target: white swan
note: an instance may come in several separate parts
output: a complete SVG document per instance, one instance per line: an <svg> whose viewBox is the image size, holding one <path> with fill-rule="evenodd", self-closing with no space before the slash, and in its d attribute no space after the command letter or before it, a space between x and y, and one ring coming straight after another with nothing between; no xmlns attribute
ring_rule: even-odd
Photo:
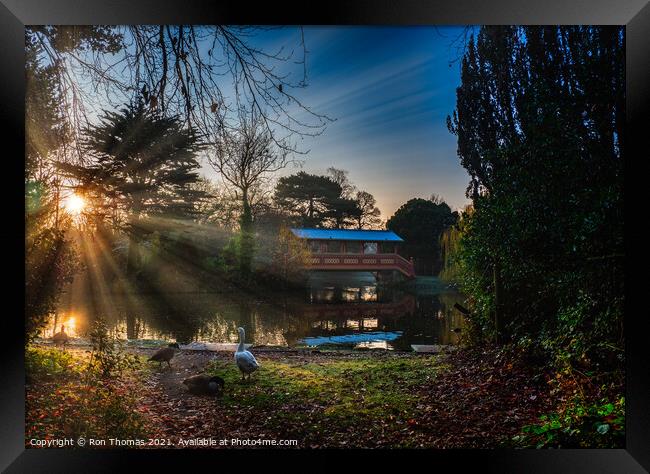
<svg viewBox="0 0 650 474"><path fill-rule="evenodd" d="M244 328L240 327L238 328L239 338L239 344L234 355L235 361L242 374L242 379L243 381L246 374L250 380L250 374L258 369L260 366L252 353L245 349L244 340L245 342L245 333Z"/></svg>

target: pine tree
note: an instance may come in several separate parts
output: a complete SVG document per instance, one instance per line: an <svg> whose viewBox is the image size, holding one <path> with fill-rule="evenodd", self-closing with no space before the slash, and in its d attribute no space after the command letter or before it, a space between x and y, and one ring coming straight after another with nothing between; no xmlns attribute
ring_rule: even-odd
<svg viewBox="0 0 650 474"><path fill-rule="evenodd" d="M127 216L130 244L127 265L127 274L132 275L137 268L138 256L138 240L142 235L141 217L152 215L174 217L191 215L196 212L195 201L204 197L204 192L189 185L197 181L199 164L196 155L202 148L199 138L191 127L183 127L178 118L161 116L146 108L140 100L115 112L105 111L98 124L86 129L83 146L91 158L91 163L85 166L64 164L59 165L64 173L78 182L81 192L99 196L111 205L119 207Z"/></svg>

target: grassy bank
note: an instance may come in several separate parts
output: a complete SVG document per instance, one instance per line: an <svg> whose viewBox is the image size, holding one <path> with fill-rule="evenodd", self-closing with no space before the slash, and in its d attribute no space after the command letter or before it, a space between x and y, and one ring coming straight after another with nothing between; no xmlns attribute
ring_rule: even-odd
<svg viewBox="0 0 650 474"><path fill-rule="evenodd" d="M146 436L145 419L139 409L139 401L134 390L147 376L147 368L125 369L117 378L104 378L96 364L91 361L89 351L77 350L63 350L32 346L26 350L26 446L32 438L42 440L80 437L106 439L111 437L122 438L137 438Z"/></svg>
<svg viewBox="0 0 650 474"><path fill-rule="evenodd" d="M366 445L417 446L419 440L407 433L416 423L422 400L421 391L424 385L433 382L443 367L438 359L433 357L400 357L376 354L357 357L352 355L316 357L301 359L282 357L275 359L262 358L263 364L253 383L241 383L239 373L232 363L218 360L209 364L208 371L224 378L230 389L221 400L226 410L238 410L244 407L265 415L257 420L258 429L271 431L283 438L300 440L303 447L318 447L324 445ZM362 433L372 434L372 438L362 437Z"/></svg>
<svg viewBox="0 0 650 474"><path fill-rule="evenodd" d="M35 346L27 349L27 440L70 437L138 439L155 438L170 440L172 446L181 447L181 438L296 440L298 448L345 447L487 448L494 447L620 447L624 430L624 400L616 399L617 388L600 389L591 380L580 380L533 367L518 353L494 347L465 349L445 354L426 354L386 351L324 351L260 348L254 349L262 368L244 382L229 352L185 351L174 358L171 369L145 362L154 349L128 348L134 363L111 378L102 377L84 349L61 350ZM202 372L219 375L226 381L222 397L190 396L181 382L184 378Z"/></svg>

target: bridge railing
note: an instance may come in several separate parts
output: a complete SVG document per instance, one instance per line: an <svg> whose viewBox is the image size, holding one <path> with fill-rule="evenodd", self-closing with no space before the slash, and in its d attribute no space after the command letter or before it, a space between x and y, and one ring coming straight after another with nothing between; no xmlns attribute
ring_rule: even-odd
<svg viewBox="0 0 650 474"><path fill-rule="evenodd" d="M323 254L311 254L311 267L318 269L326 268L329 269L347 269L352 270L357 269L361 270L376 269L378 270L385 269L391 270L396 269L404 273L410 277L415 276L413 263L398 254L393 253L387 254L354 254L327 253Z"/></svg>

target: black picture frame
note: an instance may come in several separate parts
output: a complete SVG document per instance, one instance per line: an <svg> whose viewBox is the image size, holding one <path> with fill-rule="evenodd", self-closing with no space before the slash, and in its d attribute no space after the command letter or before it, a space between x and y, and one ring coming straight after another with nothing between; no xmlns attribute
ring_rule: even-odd
<svg viewBox="0 0 650 474"><path fill-rule="evenodd" d="M482 472L642 473L650 469L650 370L646 362L644 325L649 311L642 309L643 278L631 279L632 270L646 267L638 255L643 248L641 216L631 208L633 202L643 201L645 173L638 168L649 155L644 143L649 130L650 66L650 4L645 0L612 1L608 0L505 0L486 2L467 0L401 1L371 0L294 5L288 3L199 0L58 0L0 0L0 123L5 134L0 154L3 160L5 206L10 209L2 236L7 296L17 303L14 310L5 309L0 328L2 376L0 391L2 401L0 431L0 468L9 472L114 472L123 469L165 469L173 458L188 456L216 468L225 457L244 453L247 458L280 454L295 454L312 458L325 455L332 463L331 470L340 467L338 457L322 451L259 451L253 452L163 451L57 449L41 450L24 448L24 327L20 312L24 299L24 190L22 186L24 146L24 24L270 24L339 25L365 24L440 25L481 24L587 24L626 25L626 109L627 115L625 171L626 229L626 367L627 381L626 448L607 450L433 450L409 451L407 468L417 463L422 468L463 470L470 463ZM384 463L387 451L372 451L362 461Z"/></svg>

